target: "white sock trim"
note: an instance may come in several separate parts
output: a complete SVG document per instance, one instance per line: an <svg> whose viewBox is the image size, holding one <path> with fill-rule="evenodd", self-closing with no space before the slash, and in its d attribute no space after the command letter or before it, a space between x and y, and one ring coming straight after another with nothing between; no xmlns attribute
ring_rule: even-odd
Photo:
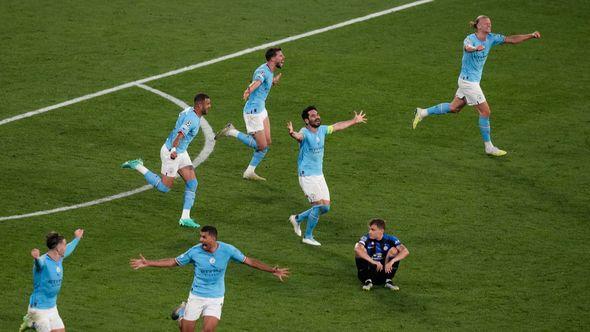
<svg viewBox="0 0 590 332"><path fill-rule="evenodd" d="M136 170L142 174L143 175L144 175L149 171L146 167L142 165L138 165L136 168Z"/></svg>

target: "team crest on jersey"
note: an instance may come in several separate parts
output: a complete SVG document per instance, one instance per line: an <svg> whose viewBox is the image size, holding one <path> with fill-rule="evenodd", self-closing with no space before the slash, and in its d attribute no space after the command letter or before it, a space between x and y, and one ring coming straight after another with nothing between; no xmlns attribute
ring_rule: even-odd
<svg viewBox="0 0 590 332"><path fill-rule="evenodd" d="M61 273L61 269L58 265L56 268L56 272L59 273Z"/></svg>
<svg viewBox="0 0 590 332"><path fill-rule="evenodd" d="M316 136L316 142L319 143L320 142L320 138Z"/></svg>
<svg viewBox="0 0 590 332"><path fill-rule="evenodd" d="M214 265L216 261L214 257L212 257L209 259L209 263L213 265Z"/></svg>

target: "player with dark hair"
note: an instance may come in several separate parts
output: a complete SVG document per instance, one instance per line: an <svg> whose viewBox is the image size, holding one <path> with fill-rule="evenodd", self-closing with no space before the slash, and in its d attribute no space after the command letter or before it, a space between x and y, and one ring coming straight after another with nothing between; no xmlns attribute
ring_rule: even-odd
<svg viewBox="0 0 590 332"><path fill-rule="evenodd" d="M34 260L33 275L34 290L30 297L27 315L24 316L20 331L25 331L31 328L39 332L60 332L65 331L64 323L59 315L56 304L58 295L60 291L63 278L63 260L69 256L74 251L83 235L84 229L78 229L74 232L75 238L68 244L65 237L55 232L49 233L46 237L46 244L49 250L45 254L41 255L39 249L35 248L30 252Z"/></svg>
<svg viewBox="0 0 590 332"><path fill-rule="evenodd" d="M194 246L176 258L168 258L157 260L147 260L140 253L140 258L130 260L131 267L136 270L146 267L173 267L194 264L194 277L192 287L186 304L182 303L180 307L175 310L175 314L180 321L179 326L181 331L185 332L194 331L196 323L199 317L203 317L203 331L214 331L220 320L225 291L224 278L229 261L233 260L263 271L271 273L281 281L289 275L288 268L271 267L253 258L246 256L232 245L217 240L217 229L212 226L203 226L200 231L200 244Z"/></svg>
<svg viewBox="0 0 590 332"><path fill-rule="evenodd" d="M195 173L192 161L187 151L187 148L199 131L200 127L201 117L207 115L211 106L211 101L209 96L203 93L198 93L194 99L194 106L187 108L180 112L174 128L161 148L160 152L161 162L161 177L147 169L143 164L141 159L130 160L123 163L120 167L137 170L144 176L147 182L161 192L166 193L172 188L175 178L179 173L186 183L185 188L183 210L179 221L179 225L198 229L199 225L190 216L191 209L194 203L198 184Z"/></svg>
<svg viewBox="0 0 590 332"><path fill-rule="evenodd" d="M258 180L264 181L265 178L258 176L255 172L256 168L265 156L268 151L271 144L271 138L270 125L268 113L266 106L266 100L272 86L278 84L282 74L274 75L275 71L283 67L285 58L281 48L274 47L268 49L265 54L266 62L258 67L254 72L251 82L243 93L243 98L246 102L243 111L243 115L246 128L246 133L242 133L235 128L232 123L228 123L224 128L215 135L215 139L225 136L229 136L234 137L250 148L254 149L254 153L249 165L243 174L243 179Z"/></svg>
<svg viewBox="0 0 590 332"><path fill-rule="evenodd" d="M368 233L362 236L355 246L354 250L358 276L359 280L363 283L362 289L368 291L373 287L373 284L385 284L386 288L397 291L399 287L393 283L393 279L399 267L399 262L409 255L409 250L401 243L397 237L385 233L385 221L381 219L372 219L369 223L369 229Z"/></svg>
<svg viewBox="0 0 590 332"><path fill-rule="evenodd" d="M527 40L542 37L538 31L529 34L505 36L491 32L491 21L489 17L481 15L469 23L476 31L465 38L463 44L463 52L461 72L458 79L458 88L454 98L451 103L442 103L426 109L416 108L412 125L414 129L426 117L432 115L440 115L460 112L465 105L475 106L479 114L479 124L480 132L484 142L485 153L492 156L502 156L508 153L498 148L492 144L491 137L490 117L491 111L480 85L484 66L491 48L496 45L507 44L518 44Z"/></svg>
<svg viewBox="0 0 590 332"><path fill-rule="evenodd" d="M332 125L321 125L321 118L315 106L309 106L302 111L302 116L305 126L298 132L294 132L292 123L288 121L287 126L290 136L299 142L298 171L300 185L303 191L311 205L311 208L299 214L290 216L289 220L293 226L295 234L301 236L300 224L305 220L307 220L306 230L302 242L310 245L319 246L322 244L313 238L313 231L319 220L320 215L327 213L330 209L330 194L323 173L323 162L325 137L334 132L345 129L353 125L360 123L365 123L367 120L362 110L358 114L354 111L354 117L349 120L336 123Z"/></svg>

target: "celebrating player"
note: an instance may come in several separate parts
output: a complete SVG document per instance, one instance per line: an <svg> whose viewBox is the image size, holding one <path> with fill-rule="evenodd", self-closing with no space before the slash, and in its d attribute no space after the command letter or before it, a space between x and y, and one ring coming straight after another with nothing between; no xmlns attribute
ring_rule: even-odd
<svg viewBox="0 0 590 332"><path fill-rule="evenodd" d="M504 36L500 34L491 33L491 28L492 24L490 18L486 16L480 15L470 25L477 31L467 36L464 41L461 73L458 80L458 89L452 102L439 104L426 109L417 108L413 122L413 128L415 129L418 123L426 117L430 115L440 115L450 113L448 112L458 113L466 104L475 107L479 113L479 127L484 143L486 154L494 156L505 156L507 152L498 148L493 145L491 140L490 115L491 111L479 83L481 79L484 65L491 48L496 45L500 45L504 43L511 44L517 44L530 39L542 37L538 31L528 34L520 35Z"/></svg>
<svg viewBox="0 0 590 332"><path fill-rule="evenodd" d="M49 250L45 254L41 255L39 249L35 248L30 252L34 260L33 275L34 290L30 297L27 315L24 316L20 331L24 331L31 328L39 332L64 332L65 328L56 306L57 297L60 291L63 278L63 260L69 256L74 251L83 235L84 229L77 229L74 233L75 237L69 244L63 236L53 232L49 233L46 237L46 244Z"/></svg>
<svg viewBox="0 0 590 332"><path fill-rule="evenodd" d="M321 125L321 118L315 106L309 106L303 110L302 116L305 126L298 132L294 132L292 123L288 122L287 126L290 136L299 142L300 149L298 159L298 168L299 182L302 189L311 204L311 208L297 215L290 215L289 220L292 224L297 235L301 236L300 223L307 219L306 230L302 242L310 245L319 246L322 244L313 238L313 231L319 220L319 216L326 213L330 210L330 194L323 173L323 162L325 137L333 132L345 129L355 124L366 122L365 114L361 111L355 114L351 120L339 122L329 126Z"/></svg>
<svg viewBox="0 0 590 332"><path fill-rule="evenodd" d="M221 316L221 311L224 299L225 288L224 281L225 272L230 259L273 274L281 281L290 274L287 268L271 267L253 258L246 256L233 246L217 240L217 229L212 226L205 226L201 228L199 245L194 246L176 258L169 258L158 260L146 260L141 254L139 259L131 259L130 264L133 269L138 269L146 267L170 267L183 266L189 264L194 264L194 277L192 287L187 302L186 307L182 306L179 310L180 322L180 331L185 332L194 331L196 323L199 317L203 317L203 331L215 331Z"/></svg>
<svg viewBox="0 0 590 332"><path fill-rule="evenodd" d="M160 151L161 163L161 177L151 171L144 166L142 160L138 159L127 161L120 166L123 168L134 169L143 174L147 182L161 192L166 193L172 188L175 178L179 173L186 183L185 188L183 209L179 223L182 226L197 228L201 226L193 220L190 216L191 209L194 203L198 183L196 177L192 161L187 151L189 145L199 131L200 127L201 117L207 115L211 106L211 102L210 97L203 93L198 93L194 99L194 106L186 109L180 112L174 128L169 135Z"/></svg>
<svg viewBox="0 0 590 332"><path fill-rule="evenodd" d="M362 289L368 291L373 287L373 284L384 284L386 288L396 291L400 288L392 282L399 266L399 262L409 255L409 250L401 243L397 237L385 233L385 221L381 219L372 219L369 223L369 233L362 236L355 246L355 258L359 280L363 283Z"/></svg>
<svg viewBox="0 0 590 332"><path fill-rule="evenodd" d="M244 122L246 126L247 134L237 131L232 123L228 123L221 131L216 134L215 139L225 136L231 136L236 138L248 147L254 149L254 153L249 165L243 174L243 179L258 180L265 181L265 178L258 176L255 172L256 168L262 160L268 151L271 144L271 139L270 124L265 102L272 86L278 84L282 74L273 75L277 68L283 68L285 57L282 52L281 48L274 47L267 50L265 55L267 62L259 66L254 72L251 83L246 89L243 94L243 98L246 102L243 111Z"/></svg>

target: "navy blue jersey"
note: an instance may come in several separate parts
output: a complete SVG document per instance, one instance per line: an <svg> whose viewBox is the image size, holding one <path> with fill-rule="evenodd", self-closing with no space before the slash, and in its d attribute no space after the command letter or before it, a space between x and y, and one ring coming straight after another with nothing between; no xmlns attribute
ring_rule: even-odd
<svg viewBox="0 0 590 332"><path fill-rule="evenodd" d="M386 257L387 253L391 248L396 247L402 244L398 238L392 235L384 234L381 240L371 239L368 234L364 234L360 239L358 243L364 246L369 256L375 261L383 261Z"/></svg>

